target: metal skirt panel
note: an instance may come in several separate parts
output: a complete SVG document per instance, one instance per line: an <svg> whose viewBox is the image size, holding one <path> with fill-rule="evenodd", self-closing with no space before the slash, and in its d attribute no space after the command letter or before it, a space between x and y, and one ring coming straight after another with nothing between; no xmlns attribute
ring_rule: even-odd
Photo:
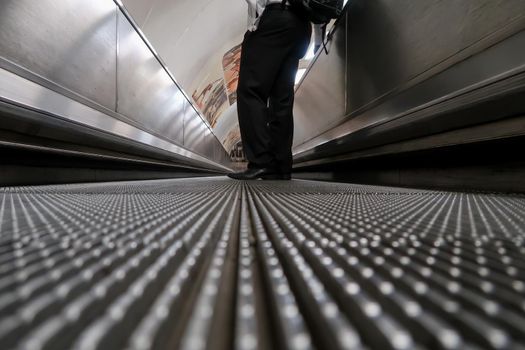
<svg viewBox="0 0 525 350"><path fill-rule="evenodd" d="M238 182L221 178L187 179L32 187L12 187L0 189L0 342L2 348L47 349L69 348L84 349L234 349L441 349L518 348L525 345L525 196L461 193L303 181L279 182L266 181Z"/></svg>
<svg viewBox="0 0 525 350"><path fill-rule="evenodd" d="M118 16L118 27L119 41L117 78L118 83L117 112L144 126L145 130L150 130L178 144L183 146L183 122L185 106L188 102L182 92L173 82L162 66L124 15L119 11Z"/></svg>
<svg viewBox="0 0 525 350"><path fill-rule="evenodd" d="M41 122L45 125L50 123L50 128L56 128L56 123L72 128L76 125L92 128L96 131L106 133L108 137L122 138L124 142L132 144L141 144L145 147L155 147L161 152L168 152L173 158L197 164L205 164L206 168L228 170L228 168L178 145L156 136L138 127L133 126L126 121L117 119L51 90L23 78L6 70L0 69L0 82L6 83L0 86L0 102L4 101L11 105L43 113ZM28 112L28 118L30 125L36 125ZM201 128L206 128L204 124ZM24 120L21 116L20 121Z"/></svg>
<svg viewBox="0 0 525 350"><path fill-rule="evenodd" d="M474 116L460 116L451 121L443 118L433 121L433 117L480 104L489 99L493 101L505 94L523 88L523 83L516 78L524 75L525 53L525 32L524 1L509 1L469 0L462 3L432 0L418 1L367 1L357 0L348 2L346 15L340 19L329 45L329 55L320 50L297 88L295 103L294 159L297 163L322 157L321 153L327 150L333 154L369 148L371 139L378 145L384 145L392 142L377 134L384 128L396 134L394 142L428 135L523 113L523 109L514 110L508 105L488 117L476 112ZM415 121L425 123L423 130L410 130ZM366 133L365 141L355 142L358 133ZM351 146L345 137L351 138Z"/></svg>
<svg viewBox="0 0 525 350"><path fill-rule="evenodd" d="M7 102L17 103L24 99L25 106L53 114L58 109L65 113L68 119L82 118L87 126L99 129L101 120L107 127L102 130L113 132L112 125L126 123L118 127L117 133L138 128L149 140L159 138L173 144L175 148L187 148L181 153L198 153L197 158L207 158L210 162L229 166L229 157L203 117L191 106L192 113L185 112L192 103L180 87L124 9L111 0L96 0L88 2L65 0L60 2L45 0L38 2L23 0L0 2L0 97ZM199 150L190 149L184 144L185 134L184 118L191 118L198 127L193 146ZM76 115L78 103L95 110L98 116ZM15 84L13 77L4 78L7 72L18 76L19 83ZM57 96L52 100L46 100L48 91Z"/></svg>
<svg viewBox="0 0 525 350"><path fill-rule="evenodd" d="M44 0L36 2L30 0L2 1L0 5L0 67L7 68L2 60L7 60L20 68L17 73L41 82L49 81L111 110L116 110L116 67L117 35L116 30L117 6L111 1L103 0L85 1L66 0L58 2L50 0Z"/></svg>

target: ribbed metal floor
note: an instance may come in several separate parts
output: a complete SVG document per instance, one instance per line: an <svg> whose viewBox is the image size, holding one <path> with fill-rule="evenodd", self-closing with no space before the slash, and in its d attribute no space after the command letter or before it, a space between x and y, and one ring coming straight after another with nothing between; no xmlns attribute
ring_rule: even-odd
<svg viewBox="0 0 525 350"><path fill-rule="evenodd" d="M525 197L508 195L480 195L302 181L280 182L260 181L243 183L221 178L11 188L0 189L0 348L49 349L75 348L80 349L313 349L440 349L525 349Z"/></svg>

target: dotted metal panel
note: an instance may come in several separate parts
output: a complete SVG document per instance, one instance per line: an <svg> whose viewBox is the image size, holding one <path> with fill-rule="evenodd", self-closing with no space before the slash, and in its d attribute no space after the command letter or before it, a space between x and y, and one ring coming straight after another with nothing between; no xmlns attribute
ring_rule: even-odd
<svg viewBox="0 0 525 350"><path fill-rule="evenodd" d="M219 177L152 181L9 188L0 189L0 345L2 349L120 349L438 349L524 349L525 339L525 197L516 195L458 193L304 181L266 181L238 182Z"/></svg>

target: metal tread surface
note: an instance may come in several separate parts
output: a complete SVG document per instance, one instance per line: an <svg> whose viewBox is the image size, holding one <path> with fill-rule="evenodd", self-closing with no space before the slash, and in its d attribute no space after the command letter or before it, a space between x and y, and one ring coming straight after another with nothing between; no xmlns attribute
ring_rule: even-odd
<svg viewBox="0 0 525 350"><path fill-rule="evenodd" d="M459 193L294 180L238 182L217 177L207 178L30 187L0 188L0 348L7 349L396 349L525 349L525 196Z"/></svg>

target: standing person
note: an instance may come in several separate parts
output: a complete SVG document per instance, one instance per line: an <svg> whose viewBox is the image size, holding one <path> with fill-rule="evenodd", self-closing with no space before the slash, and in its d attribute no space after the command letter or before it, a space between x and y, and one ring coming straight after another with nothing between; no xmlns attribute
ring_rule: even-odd
<svg viewBox="0 0 525 350"><path fill-rule="evenodd" d="M230 173L229 177L242 180L259 179L289 179L292 167L293 116L294 86L299 61L306 53L311 37L311 22L302 15L292 10L287 1L277 0L246 0L248 4L249 18L249 27L243 39L237 95L237 104L239 123L244 152L249 163L247 170L239 173Z"/></svg>

